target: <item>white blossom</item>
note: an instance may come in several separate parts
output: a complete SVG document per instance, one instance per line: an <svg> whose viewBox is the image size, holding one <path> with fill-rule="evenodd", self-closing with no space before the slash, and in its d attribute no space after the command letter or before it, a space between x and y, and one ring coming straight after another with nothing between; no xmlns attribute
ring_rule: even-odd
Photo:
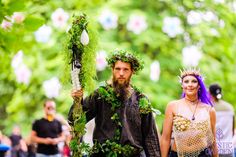
<svg viewBox="0 0 236 157"><path fill-rule="evenodd" d="M117 27L118 23L118 16L114 13L109 10L104 10L99 17L99 22L105 30L115 29Z"/></svg>
<svg viewBox="0 0 236 157"><path fill-rule="evenodd" d="M199 50L197 46L193 45L183 48L182 52L183 58L183 64L186 66L197 66L202 56L202 54L200 50Z"/></svg>
<svg viewBox="0 0 236 157"><path fill-rule="evenodd" d="M51 17L53 24L56 28L63 28L66 24L69 18L69 14L62 9L63 8L59 8L57 9L52 13Z"/></svg>
<svg viewBox="0 0 236 157"><path fill-rule="evenodd" d="M184 32L184 35L183 35L185 43L189 44L190 42L191 44L191 39L189 33L188 32Z"/></svg>
<svg viewBox="0 0 236 157"><path fill-rule="evenodd" d="M224 28L225 27L225 23L224 20L219 20L219 23L218 23L221 28Z"/></svg>
<svg viewBox="0 0 236 157"><path fill-rule="evenodd" d="M38 30L34 32L35 37L37 42L40 42L45 43L49 41L52 31L52 30L50 26L42 25L44 26L41 26Z"/></svg>
<svg viewBox="0 0 236 157"><path fill-rule="evenodd" d="M225 4L225 0L214 0L214 3L218 4L219 3L223 4L224 2Z"/></svg>
<svg viewBox="0 0 236 157"><path fill-rule="evenodd" d="M84 29L81 34L80 42L84 45L88 45L89 41L89 36L86 30Z"/></svg>
<svg viewBox="0 0 236 157"><path fill-rule="evenodd" d="M194 5L196 8L201 8L204 4L202 2L196 1L195 0Z"/></svg>
<svg viewBox="0 0 236 157"><path fill-rule="evenodd" d="M25 18L25 15L21 12L14 12L11 18L12 18L12 22L17 23L19 24L23 22Z"/></svg>
<svg viewBox="0 0 236 157"><path fill-rule="evenodd" d="M176 37L176 35L184 33L183 32L183 30L181 26L181 22L179 18L177 17L165 17L164 19L163 26L162 28L163 32L167 33L169 37L172 37L170 38Z"/></svg>
<svg viewBox="0 0 236 157"><path fill-rule="evenodd" d="M129 18L129 20L127 24L127 30L128 30L134 33L135 34L139 34L146 30L148 26L146 20L144 16L135 15L131 15Z"/></svg>
<svg viewBox="0 0 236 157"><path fill-rule="evenodd" d="M58 78L56 77L54 77L50 79L43 82L43 88L45 92L45 95L49 98L55 98L59 96L60 88L61 90L61 85Z"/></svg>
<svg viewBox="0 0 236 157"><path fill-rule="evenodd" d="M219 33L215 28L211 28L210 31L211 35L215 36L219 36Z"/></svg>
<svg viewBox="0 0 236 157"><path fill-rule="evenodd" d="M232 12L236 13L236 1L232 1L234 2L228 3L229 7L230 8Z"/></svg>
<svg viewBox="0 0 236 157"><path fill-rule="evenodd" d="M17 53L13 58L11 62L11 65L14 69L18 67L22 64L23 64L23 51L21 50L17 52Z"/></svg>
<svg viewBox="0 0 236 157"><path fill-rule="evenodd" d="M106 68L107 64L107 63L106 59L107 55L105 51L102 50L98 52L96 58L96 68L98 71L102 71Z"/></svg>
<svg viewBox="0 0 236 157"><path fill-rule="evenodd" d="M154 61L150 66L150 79L153 81L158 81L160 76L160 65L159 61Z"/></svg>
<svg viewBox="0 0 236 157"><path fill-rule="evenodd" d="M16 77L17 82L19 83L23 83L27 85L29 84L31 75L31 71L26 65L22 63L20 66L15 68L14 70Z"/></svg>
<svg viewBox="0 0 236 157"><path fill-rule="evenodd" d="M1 24L2 29L6 30L10 30L12 26L12 23L6 20L3 20Z"/></svg>
<svg viewBox="0 0 236 157"><path fill-rule="evenodd" d="M204 20L208 22L213 21L217 21L218 18L216 14L215 15L212 11L208 11L204 13L202 17L203 19Z"/></svg>
<svg viewBox="0 0 236 157"><path fill-rule="evenodd" d="M199 12L195 11L191 11L187 13L187 20L188 24L192 25L196 25L202 22L202 14Z"/></svg>

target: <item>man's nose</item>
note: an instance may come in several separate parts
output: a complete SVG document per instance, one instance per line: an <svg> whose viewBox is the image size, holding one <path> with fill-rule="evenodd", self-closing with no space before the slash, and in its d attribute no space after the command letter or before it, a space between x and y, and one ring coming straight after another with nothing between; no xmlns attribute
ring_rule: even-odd
<svg viewBox="0 0 236 157"><path fill-rule="evenodd" d="M122 70L121 69L119 73L122 77L124 75L124 71Z"/></svg>

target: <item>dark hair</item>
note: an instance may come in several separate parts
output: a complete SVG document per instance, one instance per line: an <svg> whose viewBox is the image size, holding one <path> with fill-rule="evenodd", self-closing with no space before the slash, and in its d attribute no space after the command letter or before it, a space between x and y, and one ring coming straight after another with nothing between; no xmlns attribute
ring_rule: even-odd
<svg viewBox="0 0 236 157"><path fill-rule="evenodd" d="M220 85L215 83L216 84L211 84L209 87L210 94L217 99L221 99L222 95L222 89Z"/></svg>

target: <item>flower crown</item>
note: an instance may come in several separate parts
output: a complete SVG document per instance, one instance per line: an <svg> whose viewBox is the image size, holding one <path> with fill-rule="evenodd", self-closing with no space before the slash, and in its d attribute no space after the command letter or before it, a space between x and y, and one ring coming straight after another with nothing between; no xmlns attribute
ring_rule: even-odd
<svg viewBox="0 0 236 157"><path fill-rule="evenodd" d="M196 76L201 76L199 67L198 69L196 68L186 68L188 69L183 69L181 70L180 68L180 74L179 78L182 80L184 77L189 75Z"/></svg>
<svg viewBox="0 0 236 157"><path fill-rule="evenodd" d="M108 65L111 67L113 67L116 62L119 61L126 62L131 64L131 67L134 72L135 73L143 69L144 66L142 61L136 56L135 55L128 52L129 51L121 50L118 50L114 51L110 58L107 58Z"/></svg>

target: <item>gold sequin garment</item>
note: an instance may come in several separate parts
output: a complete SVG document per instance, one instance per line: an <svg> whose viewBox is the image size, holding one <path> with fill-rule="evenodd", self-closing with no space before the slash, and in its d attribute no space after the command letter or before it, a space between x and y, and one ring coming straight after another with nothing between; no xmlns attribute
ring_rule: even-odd
<svg viewBox="0 0 236 157"><path fill-rule="evenodd" d="M201 120L197 121L198 120L192 121L178 113L174 116L173 125L173 130L177 151L179 157L197 157L200 153L202 151L212 145L214 138L213 139L213 134L211 129L209 112L205 111L207 112L203 114L206 116L205 120Z"/></svg>

